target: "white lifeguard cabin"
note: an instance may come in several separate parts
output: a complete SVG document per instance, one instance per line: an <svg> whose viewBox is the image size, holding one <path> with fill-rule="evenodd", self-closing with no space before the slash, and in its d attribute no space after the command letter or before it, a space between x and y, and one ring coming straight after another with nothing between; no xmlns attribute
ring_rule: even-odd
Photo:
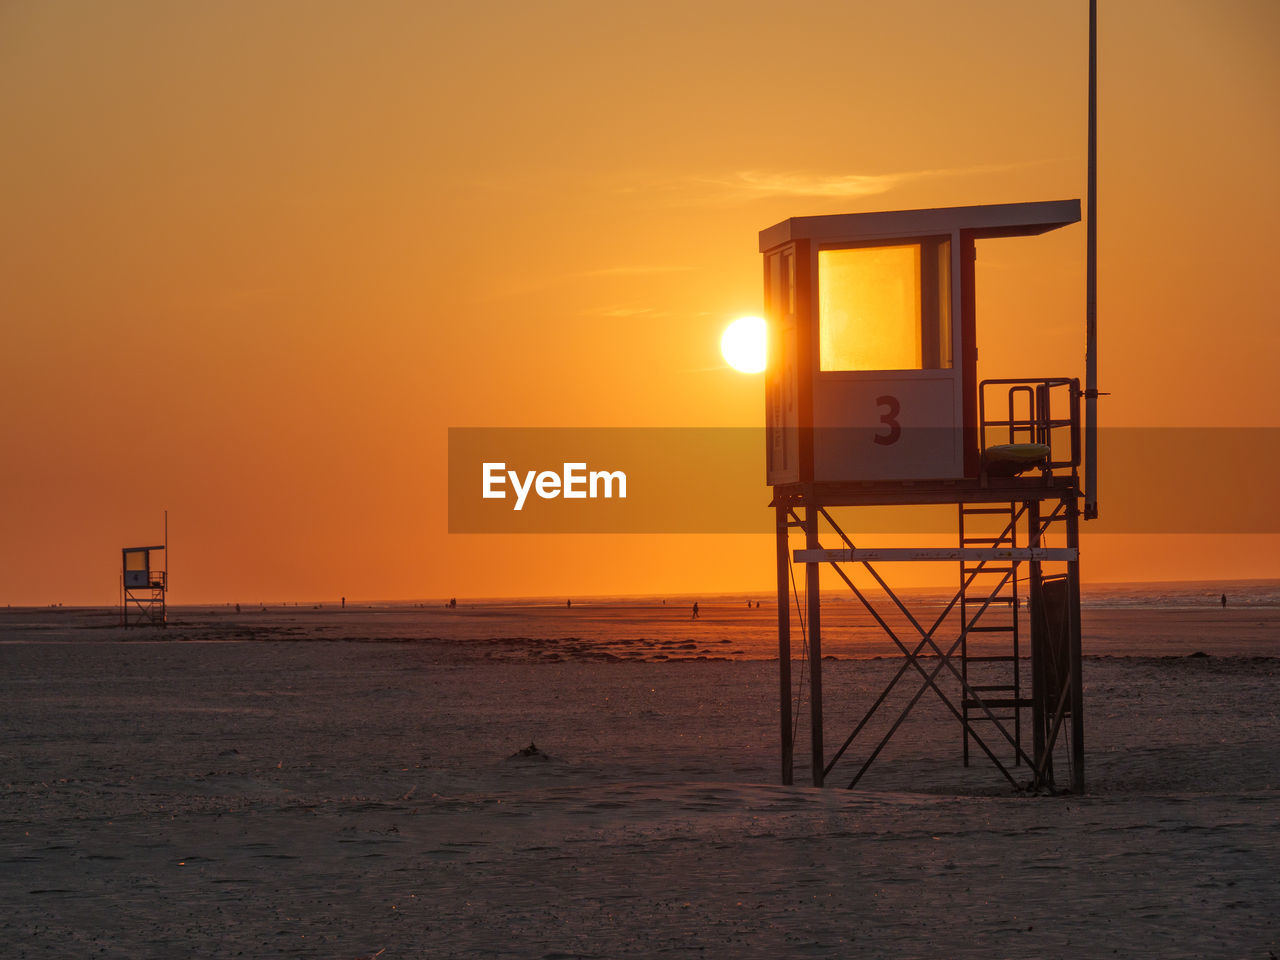
<svg viewBox="0 0 1280 960"><path fill-rule="evenodd" d="M122 548L122 574L121 621L124 626L148 625L165 626L167 618L166 603L167 579L167 570L159 555L153 558L153 554L162 555L167 548L163 545Z"/></svg>
<svg viewBox="0 0 1280 960"><path fill-rule="evenodd" d="M1079 221L1080 201L1065 200L791 218L760 232L770 350L766 381L767 473L769 485L975 479L981 471L974 281L975 243L982 239L1038 235Z"/></svg>
<svg viewBox="0 0 1280 960"><path fill-rule="evenodd" d="M809 674L811 777L818 786L868 740L878 738L849 782L855 786L925 692L936 694L959 723L965 765L976 747L1015 786L1017 767L1029 768L1031 789L1055 789L1054 746L1063 742L1073 791L1084 790L1078 542L1081 399L1090 393L1068 376L977 380L975 253L979 240L1040 235L1081 220L1078 199L790 218L760 232L770 353L766 371L766 473L776 514L782 776L791 783L795 734L791 710L791 599L800 607L791 564L805 565L805 607L801 612ZM832 756L823 744L821 566L830 566L902 653L906 662ZM877 546L856 528L863 507L910 509L948 504L956 510L956 539L944 547ZM958 588L931 628L895 593L875 565L942 561L958 564ZM908 676L920 685L893 721L886 706ZM870 574L893 608L861 589L846 568ZM791 552L789 535L800 530L805 548Z"/></svg>

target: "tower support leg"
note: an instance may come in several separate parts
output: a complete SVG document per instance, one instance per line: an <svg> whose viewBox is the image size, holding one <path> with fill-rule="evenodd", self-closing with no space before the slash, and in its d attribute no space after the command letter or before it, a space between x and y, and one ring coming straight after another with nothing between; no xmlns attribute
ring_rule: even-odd
<svg viewBox="0 0 1280 960"><path fill-rule="evenodd" d="M790 567L789 548L789 532L790 512L786 506L778 505L776 511L777 616L778 620L779 682L780 706L781 782L785 785L793 784L793 751L791 697L791 683L790 599L788 577Z"/></svg>
<svg viewBox="0 0 1280 960"><path fill-rule="evenodd" d="M1067 523L1067 546L1077 549L1077 559L1068 562L1070 679L1071 689L1071 735L1072 789L1075 794L1083 793L1085 789L1084 764L1084 743L1082 689L1082 638L1080 608L1080 587L1078 554L1079 540L1079 509L1077 500L1073 498L1066 503Z"/></svg>
<svg viewBox="0 0 1280 960"><path fill-rule="evenodd" d="M817 563L806 563L807 627L808 631L810 675L812 768L813 786L820 787L824 786L823 710L822 665L819 574L821 565ZM820 550L818 531L820 511L810 496L805 507L804 525L807 549Z"/></svg>
<svg viewBox="0 0 1280 960"><path fill-rule="evenodd" d="M1032 669L1032 700L1033 754L1035 770L1044 770L1046 778L1052 779L1051 759L1046 759L1048 725L1053 714L1053 704L1056 700L1048 682L1048 662L1050 647L1045 612L1042 565L1040 561L1028 561L1029 577L1029 617ZM1028 546L1041 547L1041 533L1040 506L1038 501L1029 501L1027 505L1028 529Z"/></svg>

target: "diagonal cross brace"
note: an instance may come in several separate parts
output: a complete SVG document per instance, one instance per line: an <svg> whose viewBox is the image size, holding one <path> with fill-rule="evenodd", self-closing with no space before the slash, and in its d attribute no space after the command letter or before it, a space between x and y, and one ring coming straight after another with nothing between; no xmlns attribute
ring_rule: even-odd
<svg viewBox="0 0 1280 960"><path fill-rule="evenodd" d="M949 710L966 728L975 741L1011 784L1018 786L1013 777L951 701L934 681L944 667L950 670L961 685L1020 756L1031 766L1033 762L1004 726L992 713L981 697L967 682L951 661L953 654L968 631L980 618L1009 577L1006 573L968 624L963 625L960 635L945 654L933 639L933 635L987 561L981 561L927 632L868 561L861 562L921 636L920 641L911 652L870 602L836 563L831 564L841 578L904 655L905 662L825 768L824 775L830 771L878 709L908 669L913 666L926 681L876 748L850 785L854 785L881 751L926 690L932 688ZM940 664L929 674L917 659L925 646L930 646L941 659ZM846 544L853 549L851 541L826 510L820 508L828 522ZM1009 526L1017 522L1016 515Z"/></svg>
<svg viewBox="0 0 1280 960"><path fill-rule="evenodd" d="M942 651L932 639L933 633L976 576L982 571L986 561L981 561L966 580L934 626L926 633L911 612L869 562L864 560L862 564L912 625L938 656L943 657ZM949 657L944 657L943 665L947 667L959 682L963 693L967 693L984 711L988 718L1029 765L1033 762L1003 725L993 715L983 699L951 662ZM833 563L833 567L872 615L908 658L914 662L914 656L908 653L893 631L883 620L840 569ZM988 599L970 621L962 627L962 637L978 621L1000 589L1008 582L1009 576L1005 575L990 592ZM981 739L935 685L934 689L956 716L968 729L971 736L981 744ZM854 550L852 542L830 515L823 508L822 512L835 531L850 548ZM1017 511L1002 532L1001 537L1009 535L1025 512L1025 506ZM924 676L924 669L917 664L917 670ZM917 656L924 643L916 647Z"/></svg>

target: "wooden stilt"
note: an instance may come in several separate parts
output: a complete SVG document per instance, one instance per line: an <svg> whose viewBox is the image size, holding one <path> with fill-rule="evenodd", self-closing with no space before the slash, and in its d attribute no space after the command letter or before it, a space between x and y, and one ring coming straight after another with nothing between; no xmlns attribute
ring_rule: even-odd
<svg viewBox="0 0 1280 960"><path fill-rule="evenodd" d="M788 581L789 559L789 509L782 505L777 505L776 511L777 616L778 620L781 768L781 776L783 785L793 785L793 750L791 698L791 683L790 598Z"/></svg>
<svg viewBox="0 0 1280 960"><path fill-rule="evenodd" d="M823 711L822 662L820 611L820 587L819 582L820 564L810 562L806 567L807 619L810 671L812 771L814 785L821 788L824 784ZM818 529L819 507L810 500L805 507L805 525L806 547L811 550L819 549Z"/></svg>

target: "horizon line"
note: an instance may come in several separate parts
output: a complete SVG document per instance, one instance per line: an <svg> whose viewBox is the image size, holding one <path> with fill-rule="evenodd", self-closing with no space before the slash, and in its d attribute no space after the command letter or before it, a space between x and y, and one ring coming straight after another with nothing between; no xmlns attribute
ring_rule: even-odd
<svg viewBox="0 0 1280 960"><path fill-rule="evenodd" d="M702 598L746 598L776 600L773 586L756 590L732 590L664 593L522 594L457 598L459 602L472 605L488 603L543 602L559 605L568 599L580 604L595 601L651 600L668 598L698 600L703 603ZM340 609L343 597L333 598L257 600L248 602L217 600L168 602L169 608L230 607L238 603L245 608L268 606L314 607L328 604ZM1217 579L1143 580L1082 580L1082 586L1109 587L1148 585L1202 585L1255 582L1280 584L1280 577L1240 577ZM346 598L349 606L401 606L423 604L447 606L449 596L440 596L397 599ZM5 603L5 611L64 609L119 609L119 603L73 602L71 603L18 604ZM953 591L952 586L944 584L932 585L925 584L899 587L894 591ZM883 592L876 586L872 592Z"/></svg>

